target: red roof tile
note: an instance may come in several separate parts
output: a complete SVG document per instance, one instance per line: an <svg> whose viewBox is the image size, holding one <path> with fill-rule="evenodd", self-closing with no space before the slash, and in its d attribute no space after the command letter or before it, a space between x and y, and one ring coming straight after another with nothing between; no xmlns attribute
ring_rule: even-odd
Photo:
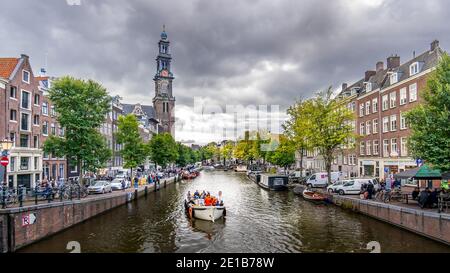
<svg viewBox="0 0 450 273"><path fill-rule="evenodd" d="M0 58L0 77L7 78L9 78L12 73L14 70L19 60L18 58Z"/></svg>

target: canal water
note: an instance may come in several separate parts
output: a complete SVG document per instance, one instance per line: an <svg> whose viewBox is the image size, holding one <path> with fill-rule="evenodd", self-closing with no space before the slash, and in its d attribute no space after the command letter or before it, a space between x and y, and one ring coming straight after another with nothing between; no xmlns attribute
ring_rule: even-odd
<svg viewBox="0 0 450 273"><path fill-rule="evenodd" d="M269 192L246 178L245 174L219 171L204 171L198 179L169 185L156 193L151 192L147 197L120 207L25 248L20 252L69 252L66 248L68 242L75 241L80 242L81 252L242 252L366 252L367 242L376 241L380 243L382 252L450 252L449 247L379 221L340 208L333 205L315 205L290 192ZM188 191L196 191L206 190L216 194L219 190L223 191L227 214L226 218L215 223L187 219L182 202Z"/></svg>

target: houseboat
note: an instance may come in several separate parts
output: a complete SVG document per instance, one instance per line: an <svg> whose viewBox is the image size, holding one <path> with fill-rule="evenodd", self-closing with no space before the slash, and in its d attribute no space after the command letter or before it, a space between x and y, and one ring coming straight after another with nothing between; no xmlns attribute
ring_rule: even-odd
<svg viewBox="0 0 450 273"><path fill-rule="evenodd" d="M288 176L284 175L277 175L261 174L260 176L260 180L258 183L258 185L266 189L271 190L278 191L287 190L288 188Z"/></svg>

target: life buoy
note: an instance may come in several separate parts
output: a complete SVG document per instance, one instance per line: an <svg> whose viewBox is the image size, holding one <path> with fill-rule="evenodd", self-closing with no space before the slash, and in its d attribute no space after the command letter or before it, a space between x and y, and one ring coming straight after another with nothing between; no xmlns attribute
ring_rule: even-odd
<svg viewBox="0 0 450 273"><path fill-rule="evenodd" d="M193 211L192 207L189 207L188 211L190 219L191 218L193 217Z"/></svg>

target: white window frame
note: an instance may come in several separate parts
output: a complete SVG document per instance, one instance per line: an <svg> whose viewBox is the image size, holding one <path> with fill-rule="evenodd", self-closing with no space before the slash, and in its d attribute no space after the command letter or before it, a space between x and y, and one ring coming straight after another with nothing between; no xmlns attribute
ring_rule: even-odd
<svg viewBox="0 0 450 273"><path fill-rule="evenodd" d="M360 155L365 155L365 143L366 142L362 141L360 143Z"/></svg>
<svg viewBox="0 0 450 273"><path fill-rule="evenodd" d="M360 135L363 136L365 135L365 123L363 122L361 123L360 124Z"/></svg>
<svg viewBox="0 0 450 273"><path fill-rule="evenodd" d="M48 116L49 111L48 102L42 102L42 115L47 116ZM44 104L45 106L46 111L44 113Z"/></svg>
<svg viewBox="0 0 450 273"><path fill-rule="evenodd" d="M383 95L382 98L382 111L388 110L389 108L389 98L387 94L385 95Z"/></svg>
<svg viewBox="0 0 450 273"><path fill-rule="evenodd" d="M362 117L364 116L364 103L361 103L359 106L359 116Z"/></svg>
<svg viewBox="0 0 450 273"><path fill-rule="evenodd" d="M18 111L15 109L10 109L9 117L9 121L12 122L17 123L18 121ZM11 114L13 110L15 113L15 120L11 119Z"/></svg>
<svg viewBox="0 0 450 273"><path fill-rule="evenodd" d="M417 62L413 63L412 63L409 68L410 73L410 77L411 76L415 75L419 73L419 63Z"/></svg>
<svg viewBox="0 0 450 273"><path fill-rule="evenodd" d="M370 100L366 102L365 105L365 114L368 115L370 114L371 105L371 101Z"/></svg>
<svg viewBox="0 0 450 273"><path fill-rule="evenodd" d="M397 138L392 138L391 141L391 146L390 144L391 150L391 154L393 151L396 152L398 155L398 147ZM395 150L394 148L395 146Z"/></svg>
<svg viewBox="0 0 450 273"><path fill-rule="evenodd" d="M399 92L400 98L400 105L405 105L407 102L407 89L408 88L404 87L402 88L401 88Z"/></svg>
<svg viewBox="0 0 450 273"><path fill-rule="evenodd" d="M372 124L371 126L371 121L366 121L366 135L370 135L371 133L371 128Z"/></svg>
<svg viewBox="0 0 450 273"><path fill-rule="evenodd" d="M394 91L395 92L391 92L389 95L389 105L391 109L396 107L396 101L397 95L396 97L396 92Z"/></svg>
<svg viewBox="0 0 450 273"><path fill-rule="evenodd" d="M371 155L372 153L371 154L372 145L370 140L366 141L366 155Z"/></svg>
<svg viewBox="0 0 450 273"><path fill-rule="evenodd" d="M408 156L407 142L407 138L405 137L401 137L401 152L400 150L401 156Z"/></svg>
<svg viewBox="0 0 450 273"><path fill-rule="evenodd" d="M22 89L21 90L20 99L19 104L21 109L27 110L31 110L32 108L32 93L26 90ZM28 93L29 94L28 101L29 108L26 108L22 107L22 97L24 92Z"/></svg>
<svg viewBox="0 0 450 273"><path fill-rule="evenodd" d="M397 115L391 115L390 118L390 131L392 132L397 131L398 128L397 123Z"/></svg>
<svg viewBox="0 0 450 273"><path fill-rule="evenodd" d="M32 124L31 118L31 114L27 112L20 112L20 120L19 127L20 131L25 132L31 132ZM24 114L28 115L28 129L24 130L23 128L22 130L22 115Z"/></svg>
<svg viewBox="0 0 450 273"><path fill-rule="evenodd" d="M398 82L398 73L395 72L391 74L390 77L390 84L392 85Z"/></svg>
<svg viewBox="0 0 450 273"><path fill-rule="evenodd" d="M378 98L374 98L372 101L372 113L374 113L378 112Z"/></svg>
<svg viewBox="0 0 450 273"><path fill-rule="evenodd" d="M372 133L374 134L378 133L378 125L379 127L378 123L378 119L373 119L372 124L373 129L372 127Z"/></svg>
<svg viewBox="0 0 450 273"><path fill-rule="evenodd" d="M417 88L417 83L416 83L409 85L409 102L412 102L417 101L417 93L418 95Z"/></svg>
<svg viewBox="0 0 450 273"><path fill-rule="evenodd" d="M30 81L31 75L30 71L26 70L22 70L22 82L29 84L30 84ZM28 81L25 81L24 78L25 73L28 73Z"/></svg>
<svg viewBox="0 0 450 273"><path fill-rule="evenodd" d="M47 121L43 121L42 124L42 132L43 136L48 136L49 134L49 122ZM47 132L44 132L43 127L44 129L44 125L47 125Z"/></svg>
<svg viewBox="0 0 450 273"><path fill-rule="evenodd" d="M400 130L404 130L407 129L406 120L406 119L403 114L404 113L400 113Z"/></svg>
<svg viewBox="0 0 450 273"><path fill-rule="evenodd" d="M384 133L389 132L389 125L390 127L389 117L383 117L382 124L382 132Z"/></svg>
<svg viewBox="0 0 450 273"><path fill-rule="evenodd" d="M389 157L389 139L384 139L383 142L383 157Z"/></svg>
<svg viewBox="0 0 450 273"><path fill-rule="evenodd" d="M367 82L366 85L366 92L371 92L372 90L372 83L371 82Z"/></svg>
<svg viewBox="0 0 450 273"><path fill-rule="evenodd" d="M379 141L377 140L373 140L373 155L379 155Z"/></svg>

